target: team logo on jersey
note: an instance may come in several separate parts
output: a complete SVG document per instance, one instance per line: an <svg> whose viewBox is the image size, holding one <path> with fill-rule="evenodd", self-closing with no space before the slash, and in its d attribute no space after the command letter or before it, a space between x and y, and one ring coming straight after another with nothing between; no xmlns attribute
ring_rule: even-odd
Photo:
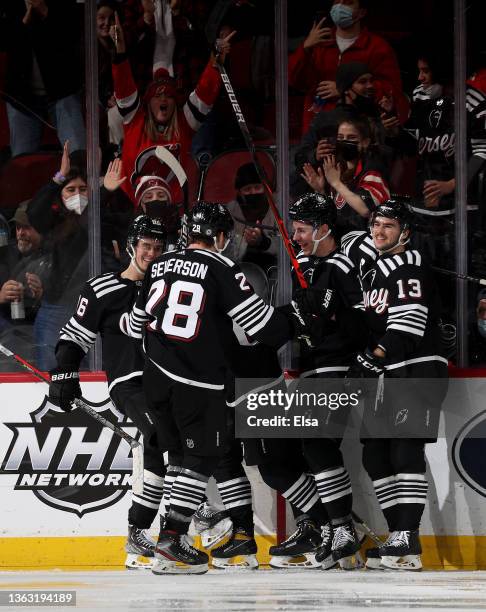
<svg viewBox="0 0 486 612"><path fill-rule="evenodd" d="M338 194L335 197L335 205L337 209L342 209L346 203L346 201L342 195Z"/></svg>
<svg viewBox="0 0 486 612"><path fill-rule="evenodd" d="M193 449L194 447L194 441L191 439L186 439L186 444L188 448Z"/></svg>
<svg viewBox="0 0 486 612"><path fill-rule="evenodd" d="M119 501L131 486L132 462L129 445L108 428L104 427L80 409L67 413L49 403L46 397L41 406L29 415L32 421L3 423L13 434L7 451L0 467L0 475L17 475L14 490L31 490L37 499L49 506L79 516L105 508ZM106 419L119 426L124 426L127 420L108 400L105 404L92 404ZM132 426L122 428L132 435L136 435L136 429Z"/></svg>
<svg viewBox="0 0 486 612"><path fill-rule="evenodd" d="M481 457L486 456L486 411L483 411L468 421L459 432L454 441L452 448L452 459L456 470L460 476L471 488L482 496L486 497L486 474Z"/></svg>

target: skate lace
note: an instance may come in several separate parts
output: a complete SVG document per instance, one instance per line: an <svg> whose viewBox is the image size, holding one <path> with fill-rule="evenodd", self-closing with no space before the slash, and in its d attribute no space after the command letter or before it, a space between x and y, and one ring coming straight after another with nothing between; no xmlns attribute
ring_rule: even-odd
<svg viewBox="0 0 486 612"><path fill-rule="evenodd" d="M214 509L205 503L204 502L197 510L196 515L201 518L207 519L211 519L216 513L217 515L217 510Z"/></svg>
<svg viewBox="0 0 486 612"><path fill-rule="evenodd" d="M305 530L305 528L309 525L304 521L297 525L297 527L296 531L292 534L285 540L281 543L281 546L286 544L291 543L299 537Z"/></svg>
<svg viewBox="0 0 486 612"><path fill-rule="evenodd" d="M148 548L154 547L154 543L148 538L146 530L139 529L135 529L133 535L135 542L143 547Z"/></svg>
<svg viewBox="0 0 486 612"><path fill-rule="evenodd" d="M340 548L344 546L350 542L354 542L354 537L350 530L345 526L339 526L334 529L334 535L332 545L332 549Z"/></svg>
<svg viewBox="0 0 486 612"><path fill-rule="evenodd" d="M186 552L190 554L194 554L194 550L193 548L189 543L186 538L186 536L183 536L179 538L179 543L181 548Z"/></svg>
<svg viewBox="0 0 486 612"><path fill-rule="evenodd" d="M410 539L410 531L397 531L392 533L389 538L390 542L386 544L393 547L408 546Z"/></svg>
<svg viewBox="0 0 486 612"><path fill-rule="evenodd" d="M321 528L322 543L325 544L329 542L332 536L332 531L330 523L325 523Z"/></svg>

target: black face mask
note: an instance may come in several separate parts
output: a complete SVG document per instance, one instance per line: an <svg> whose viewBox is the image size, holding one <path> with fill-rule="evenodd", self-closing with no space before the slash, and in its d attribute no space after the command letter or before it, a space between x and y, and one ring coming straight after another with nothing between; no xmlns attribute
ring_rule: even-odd
<svg viewBox="0 0 486 612"><path fill-rule="evenodd" d="M239 203L246 220L251 222L262 221L268 210L268 203L265 194L260 194L238 195L237 200Z"/></svg>
<svg viewBox="0 0 486 612"><path fill-rule="evenodd" d="M163 216L165 209L171 204L167 201L155 200L151 200L153 201L146 202L145 205L146 214L151 218L159 218Z"/></svg>
<svg viewBox="0 0 486 612"><path fill-rule="evenodd" d="M373 117L377 117L379 113L378 112L378 106L373 98L361 95L354 92L356 97L353 102L353 104L359 112L365 115Z"/></svg>
<svg viewBox="0 0 486 612"><path fill-rule="evenodd" d="M345 140L338 140L336 143L336 158L340 160L347 161L354 161L360 158L360 152L357 143L351 141Z"/></svg>

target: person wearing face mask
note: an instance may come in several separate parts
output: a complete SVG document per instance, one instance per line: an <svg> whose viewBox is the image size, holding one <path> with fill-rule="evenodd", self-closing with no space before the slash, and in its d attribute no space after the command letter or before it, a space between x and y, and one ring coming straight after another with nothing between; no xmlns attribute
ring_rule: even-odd
<svg viewBox="0 0 486 612"><path fill-rule="evenodd" d="M88 275L88 188L85 170L72 166L69 151L69 143L65 142L60 169L49 182L34 195L27 208L27 214L32 226L42 237L46 249L50 257L50 273L44 284L44 290L40 307L34 325L35 342L38 350L37 363L41 369L48 370L55 366L54 351L59 330L66 321L75 304L76 298ZM111 243L114 224L109 207L101 205L101 223L102 269L104 273L114 266L113 247Z"/></svg>
<svg viewBox="0 0 486 612"><path fill-rule="evenodd" d="M337 128L342 121L363 118L368 120L371 126L374 140L380 147L380 156L385 160L390 157L391 149L385 145L386 133L383 127L380 115L380 108L375 100L375 79L370 69L366 64L359 62L354 62L340 65L336 75L336 83L340 98L335 108L327 112L316 115L307 133L295 153L295 161L296 171L291 177L290 191L293 196L298 197L309 189L301 177L304 164L308 163L316 167L321 164L326 156L334 153Z"/></svg>
<svg viewBox="0 0 486 612"><path fill-rule="evenodd" d="M390 197L389 189L381 171L379 162L373 158L370 149L372 138L370 127L365 119L343 121L338 127L335 153L325 156L322 167L316 170L309 164L305 165L303 176L310 186L319 193L329 192L333 197L338 213L338 220L337 224L343 233L358 229L366 229L368 217L375 208Z"/></svg>
<svg viewBox="0 0 486 612"><path fill-rule="evenodd" d="M269 207L263 186L253 163L248 163L240 166L237 171L234 184L236 191L236 199L229 202L226 206L234 221L234 238L228 248L227 256L238 262L245 261L254 263L264 268L275 265L279 246L279 238L272 213Z"/></svg>
<svg viewBox="0 0 486 612"><path fill-rule="evenodd" d="M316 95L326 103L320 107L324 113L334 109L339 98L336 75L338 66L352 62L363 62L368 65L375 78L376 94L378 100L385 95L392 95L402 120L406 119L408 111L408 104L403 94L399 67L394 51L386 41L363 26L362 21L367 12L367 0L334 0L328 17L315 22L305 40L289 58L289 85L306 93L302 123L303 135L307 132L315 114L315 106L313 102Z"/></svg>

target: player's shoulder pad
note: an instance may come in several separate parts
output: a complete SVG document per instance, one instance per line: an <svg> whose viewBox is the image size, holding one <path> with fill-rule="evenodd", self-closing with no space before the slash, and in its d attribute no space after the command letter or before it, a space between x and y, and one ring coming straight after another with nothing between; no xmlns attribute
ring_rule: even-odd
<svg viewBox="0 0 486 612"><path fill-rule="evenodd" d="M357 230L359 231L352 231L344 235L341 239L341 250L346 256L351 257L352 253L356 251L361 251L368 256L374 259L377 259L377 252L374 246L372 238L367 231Z"/></svg>
<svg viewBox="0 0 486 612"><path fill-rule="evenodd" d="M89 280L87 284L92 290L98 299L115 291L125 288L127 285L120 280L114 273L105 273Z"/></svg>
<svg viewBox="0 0 486 612"><path fill-rule="evenodd" d="M235 266L235 262L219 253L202 249L196 249L197 253L205 256L212 260L216 261L225 266L231 268Z"/></svg>
<svg viewBox="0 0 486 612"><path fill-rule="evenodd" d="M380 258L377 261L377 265L385 277L389 276L397 270L405 266L413 266L419 268L423 266L423 259L420 253L416 250L408 250L404 252L394 255L390 257Z"/></svg>
<svg viewBox="0 0 486 612"><path fill-rule="evenodd" d="M336 252L327 259L325 260L326 264L329 264L333 266L337 266L343 273L347 274L355 269L354 265L349 257L342 253Z"/></svg>

